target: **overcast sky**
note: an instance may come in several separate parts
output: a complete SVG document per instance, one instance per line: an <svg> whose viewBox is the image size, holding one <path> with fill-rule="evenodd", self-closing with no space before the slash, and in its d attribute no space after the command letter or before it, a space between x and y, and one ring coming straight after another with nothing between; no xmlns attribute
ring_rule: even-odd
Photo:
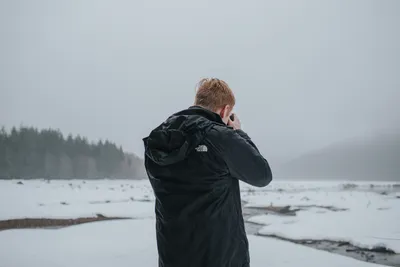
<svg viewBox="0 0 400 267"><path fill-rule="evenodd" d="M374 132L399 127L400 121L400 0L321 0L231 1L145 0L141 1L99 0L42 1L0 0L0 124L9 128L14 125L58 128L64 133L82 134L92 140L107 138L142 156L143 150L142 138L173 112L186 108L193 103L196 83L203 77L217 77L226 80L237 95L237 112L249 134L272 164L278 164L306 152L348 138L369 135Z"/></svg>

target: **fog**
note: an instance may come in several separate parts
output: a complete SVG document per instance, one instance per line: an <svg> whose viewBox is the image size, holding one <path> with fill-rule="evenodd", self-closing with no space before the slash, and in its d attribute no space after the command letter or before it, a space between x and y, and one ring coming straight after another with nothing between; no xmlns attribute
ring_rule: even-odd
<svg viewBox="0 0 400 267"><path fill-rule="evenodd" d="M0 124L9 127L22 125L58 128L64 133L82 134L92 140L107 138L142 157L143 149L142 138L172 113L192 105L197 82L203 77L217 77L226 81L233 89L237 98L236 110L246 130L273 166L288 161L304 153L350 138L360 138L377 133L399 129L400 121L400 0L369 0L233 1L164 1L160 0L146 1L99 0L83 1L2 0L0 4Z"/></svg>

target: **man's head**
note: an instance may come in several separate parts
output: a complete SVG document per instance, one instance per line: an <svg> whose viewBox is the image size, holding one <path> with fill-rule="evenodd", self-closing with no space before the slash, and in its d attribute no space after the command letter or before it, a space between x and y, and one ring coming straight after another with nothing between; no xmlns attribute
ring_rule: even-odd
<svg viewBox="0 0 400 267"><path fill-rule="evenodd" d="M227 124L229 120L229 117L236 102L235 97L232 91L225 81L214 78L205 78L199 82L197 90L194 105L202 107L212 111L220 115L223 121Z"/></svg>

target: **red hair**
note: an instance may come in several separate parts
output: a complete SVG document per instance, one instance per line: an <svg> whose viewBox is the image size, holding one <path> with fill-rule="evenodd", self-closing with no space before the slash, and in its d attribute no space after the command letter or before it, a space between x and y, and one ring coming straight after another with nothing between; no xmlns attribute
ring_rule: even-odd
<svg viewBox="0 0 400 267"><path fill-rule="evenodd" d="M219 109L225 107L227 104L233 108L236 102L233 92L225 81L215 78L203 78L198 84L197 90L195 98L195 105L203 107L215 112Z"/></svg>

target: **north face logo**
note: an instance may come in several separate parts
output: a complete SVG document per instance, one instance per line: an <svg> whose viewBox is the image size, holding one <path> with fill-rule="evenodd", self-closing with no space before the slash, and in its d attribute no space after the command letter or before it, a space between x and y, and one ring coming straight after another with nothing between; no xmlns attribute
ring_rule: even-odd
<svg viewBox="0 0 400 267"><path fill-rule="evenodd" d="M198 152L208 152L208 147L205 145L200 145L194 149Z"/></svg>

